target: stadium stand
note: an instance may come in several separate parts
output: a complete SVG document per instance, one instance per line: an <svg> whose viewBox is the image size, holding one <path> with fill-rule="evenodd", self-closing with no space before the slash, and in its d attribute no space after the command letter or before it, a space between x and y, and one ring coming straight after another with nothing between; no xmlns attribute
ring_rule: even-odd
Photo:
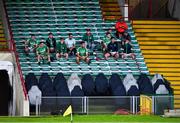
<svg viewBox="0 0 180 123"><path fill-rule="evenodd" d="M100 5L102 12L102 14L105 20L115 20L119 19L120 16L121 18L121 13L119 5L117 0L100 0Z"/></svg>
<svg viewBox="0 0 180 123"><path fill-rule="evenodd" d="M161 74L169 81L170 81L172 86L174 89L175 98L174 103L175 108L180 108L180 102L179 98L180 94L180 47L180 22L178 21L140 21L136 20L138 21L133 21L133 28L141 49L149 70L150 74L160 73Z"/></svg>
<svg viewBox="0 0 180 123"><path fill-rule="evenodd" d="M41 75L41 73L46 72L50 75L55 75L59 72L61 72L65 75L69 75L72 73L77 72L78 74L82 74L89 73L93 75L97 75L98 73L102 72L106 75L110 75L114 72L120 74L125 75L131 71L134 75L139 75L141 72L148 73L148 71L142 55L137 41L134 36L130 22L127 23L129 27L128 31L132 38L133 51L136 55L136 60L128 59L119 59L116 61L112 58L107 61L102 59L99 61L93 60L94 56L90 56L91 60L91 64L89 65L82 63L79 65L76 64L74 58L70 58L67 62L64 58L59 61L54 60L50 66L46 64L38 65L34 54L31 54L27 57L24 52L24 42L29 36L29 34L35 34L38 40L47 38L50 31L58 41L60 36L61 37L67 38L68 33L72 32L74 37L78 43L81 39L84 32L85 34L85 29L90 28L93 34L96 41L101 40L104 36L107 29L114 26L115 22L104 22L102 18L99 2L96 0L84 1L80 1L74 0L70 2L66 0L61 1L55 0L46 0L42 2L39 0L32 1L26 0L22 1L18 0L15 1L9 0L5 2L8 14L13 33L14 39L16 43L17 51L19 55L20 64L24 75L26 75L30 72L34 72L35 75ZM99 58L103 58L103 53L98 53Z"/></svg>
<svg viewBox="0 0 180 123"><path fill-rule="evenodd" d="M8 49L7 45L8 47L7 43L4 33L3 26L1 18L0 19L0 50L4 50Z"/></svg>

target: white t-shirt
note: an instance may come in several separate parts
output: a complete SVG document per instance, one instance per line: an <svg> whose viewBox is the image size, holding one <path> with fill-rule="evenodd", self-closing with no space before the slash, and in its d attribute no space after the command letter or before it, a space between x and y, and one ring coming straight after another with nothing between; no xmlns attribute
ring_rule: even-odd
<svg viewBox="0 0 180 123"><path fill-rule="evenodd" d="M66 40L65 38L65 43L69 49L70 48L73 47L73 44L74 46L76 42L74 38L71 39L67 38Z"/></svg>

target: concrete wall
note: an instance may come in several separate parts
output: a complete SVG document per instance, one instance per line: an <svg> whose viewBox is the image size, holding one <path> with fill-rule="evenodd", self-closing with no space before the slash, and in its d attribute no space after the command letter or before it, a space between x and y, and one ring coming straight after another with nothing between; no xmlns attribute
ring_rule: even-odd
<svg viewBox="0 0 180 123"><path fill-rule="evenodd" d="M14 74L13 81L13 107L14 113L12 113L12 115L21 116L29 116L29 102L27 97L27 100L25 100L25 97L22 86L20 76L18 72L18 68L16 62L15 56L14 53L10 52L0 52L0 61L9 61L13 63L14 67L14 72L13 76Z"/></svg>

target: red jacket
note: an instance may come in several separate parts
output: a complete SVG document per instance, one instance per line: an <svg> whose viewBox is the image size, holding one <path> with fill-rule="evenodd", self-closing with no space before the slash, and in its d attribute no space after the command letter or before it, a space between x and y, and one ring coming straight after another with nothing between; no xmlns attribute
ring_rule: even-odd
<svg viewBox="0 0 180 123"><path fill-rule="evenodd" d="M125 32L128 28L127 24L124 22L117 22L115 26L116 30L120 33L121 33Z"/></svg>

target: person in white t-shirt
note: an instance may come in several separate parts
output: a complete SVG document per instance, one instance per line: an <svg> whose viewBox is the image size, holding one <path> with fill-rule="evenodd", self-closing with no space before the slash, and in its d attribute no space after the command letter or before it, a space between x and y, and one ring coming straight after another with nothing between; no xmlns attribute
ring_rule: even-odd
<svg viewBox="0 0 180 123"><path fill-rule="evenodd" d="M76 47L75 46L76 42L74 38L73 37L72 33L67 34L69 35L69 37L65 39L65 43L67 46L67 51L69 55L76 55Z"/></svg>

